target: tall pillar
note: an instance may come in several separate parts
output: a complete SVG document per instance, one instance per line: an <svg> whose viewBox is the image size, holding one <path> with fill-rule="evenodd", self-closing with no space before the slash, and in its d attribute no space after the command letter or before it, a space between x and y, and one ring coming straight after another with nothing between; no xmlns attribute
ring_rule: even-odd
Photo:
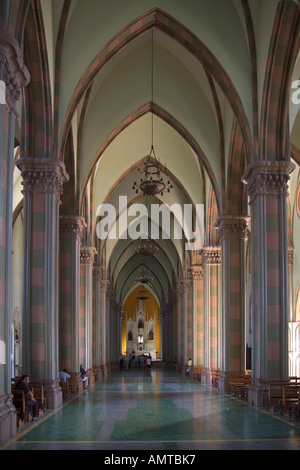
<svg viewBox="0 0 300 470"><path fill-rule="evenodd" d="M178 366L182 363L183 359L183 330L182 317L182 313L183 307L182 309L183 301L183 291L182 287L181 282L179 282L177 288L177 364Z"/></svg>
<svg viewBox="0 0 300 470"><path fill-rule="evenodd" d="M93 311L92 307L93 289L93 265L96 252L95 247L89 246L81 246L80 249L80 332L80 363L82 363L84 368L88 369L89 379L89 384L94 383L93 362L92 351L93 353Z"/></svg>
<svg viewBox="0 0 300 470"><path fill-rule="evenodd" d="M61 392L58 382L58 352L59 348L58 337L58 277L57 273L58 259L59 221L58 215L63 183L68 179L63 162L56 159L23 157L17 161L23 180L24 233L23 276L23 372L29 374L32 380L43 382L48 408L55 408L59 407L62 401Z"/></svg>
<svg viewBox="0 0 300 470"><path fill-rule="evenodd" d="M79 327L80 291L80 242L86 225L83 217L72 215L62 215L60 218L60 310L59 314L60 318L60 370L65 368L70 372L75 373L79 371L80 358L79 351L79 343L80 331Z"/></svg>
<svg viewBox="0 0 300 470"><path fill-rule="evenodd" d="M101 366L102 354L102 343L101 326L102 328L101 321L101 303L100 305L101 299L100 287L101 275L101 268L98 266L94 266L93 272L94 292L94 300L93 298L94 303L93 307L95 322L95 347L94 345L95 353L94 358L93 365L96 375L96 381L99 381L102 376Z"/></svg>
<svg viewBox="0 0 300 470"><path fill-rule="evenodd" d="M109 294L108 292L110 285L109 281L106 279L101 279L100 284L100 294L101 298L100 303L101 320L102 346L102 357L101 364L102 370L104 374L106 373L108 360L107 349L108 342L107 333L107 297Z"/></svg>
<svg viewBox="0 0 300 470"><path fill-rule="evenodd" d="M203 365L203 270L202 266L194 265L189 269L192 283L192 344L192 359L193 365L198 366Z"/></svg>
<svg viewBox="0 0 300 470"><path fill-rule="evenodd" d="M221 390L227 391L227 384L231 373L244 373L246 368L246 345L245 337L246 329L245 320L246 313L245 309L246 301L246 274L245 270L246 248L246 241L248 237L248 229L249 217L224 215L219 217L216 224L219 230L219 238L221 246L222 288L222 359L220 367L222 372L219 384Z"/></svg>
<svg viewBox="0 0 300 470"><path fill-rule="evenodd" d="M192 322L191 295L191 290L192 284L191 280L187 278L187 279L182 280L181 285L182 283L183 299L183 329L182 333L183 343L183 364L187 365L189 357L192 357Z"/></svg>
<svg viewBox="0 0 300 470"><path fill-rule="evenodd" d="M257 406L263 405L264 397L268 389L268 384L272 381L284 381L288 376L288 331L289 309L288 266L287 204L289 174L295 169L293 163L286 161L258 161L249 165L242 180L247 184L251 210L252 271L253 307L253 322L254 328L252 370L252 382L249 392L249 401Z"/></svg>
<svg viewBox="0 0 300 470"><path fill-rule="evenodd" d="M212 369L219 368L220 364L219 362L220 356L219 352L221 347L220 340L220 294L219 296L220 280L221 250L219 246L206 246L201 249L203 272L203 296L204 300L203 309L203 329L204 333L203 362L203 370L201 376L201 383L210 383Z"/></svg>
<svg viewBox="0 0 300 470"><path fill-rule="evenodd" d="M29 82L29 74L22 60L21 51L17 42L9 33L1 30L0 35L0 445L15 435L16 431L16 424L14 408L11 404L11 351L12 347L11 340L11 265L12 217L13 211L12 204L13 189L15 118L17 114L15 105L20 96L20 89Z"/></svg>

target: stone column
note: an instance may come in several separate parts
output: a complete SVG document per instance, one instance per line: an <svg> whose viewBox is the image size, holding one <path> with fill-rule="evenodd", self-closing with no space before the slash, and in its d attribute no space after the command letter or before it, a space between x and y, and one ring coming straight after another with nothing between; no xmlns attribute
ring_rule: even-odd
<svg viewBox="0 0 300 470"><path fill-rule="evenodd" d="M102 342L101 340L102 346L102 357L101 366L103 374L105 375L107 371L107 339L108 341L107 334L107 298L108 292L110 285L109 281L106 279L100 279L100 294L101 298L100 305L101 324Z"/></svg>
<svg viewBox="0 0 300 470"><path fill-rule="evenodd" d="M243 181L247 184L251 210L252 274L253 306L253 318L254 332L252 364L252 382L249 392L249 401L257 406L263 405L268 388L268 384L272 381L285 381L288 376L288 330L289 308L288 267L287 203L289 174L295 169L293 163L286 161L258 161L249 165L243 177Z"/></svg>
<svg viewBox="0 0 300 470"><path fill-rule="evenodd" d="M58 258L59 222L58 211L63 183L68 179L63 162L56 159L23 157L18 160L16 164L21 171L23 182L24 232L23 278L23 371L29 374L32 380L43 383L47 402L47 408L56 408L62 404L61 390L58 381L58 353L59 349L58 336L58 278L57 274Z"/></svg>
<svg viewBox="0 0 300 470"><path fill-rule="evenodd" d="M80 361L79 348L79 339L80 335L79 331L80 287L80 243L86 224L83 217L72 215L62 215L60 218L60 316L60 369L66 368L69 372L78 373Z"/></svg>
<svg viewBox="0 0 300 470"><path fill-rule="evenodd" d="M101 268L98 266L94 266L93 272L94 294L94 306L93 306L95 321L95 353L93 366L95 371L96 377L96 381L99 381L102 377L101 365L102 357L102 341L101 326L102 328L101 321L101 295L100 291L101 273Z"/></svg>
<svg viewBox="0 0 300 470"><path fill-rule="evenodd" d="M16 104L20 97L20 91L29 81L28 69L24 66L20 48L15 38L1 29L0 34L0 446L16 434L16 423L14 408L11 404L11 351L12 347L11 340L11 265L12 217L13 211L12 202L13 188L15 117L17 117Z"/></svg>
<svg viewBox="0 0 300 470"><path fill-rule="evenodd" d="M183 329L182 333L183 343L183 355L182 353L183 361L183 373L186 369L186 367L189 357L192 357L192 338L191 334L192 312L190 299L192 283L190 279L185 279L181 281L183 294Z"/></svg>
<svg viewBox="0 0 300 470"><path fill-rule="evenodd" d="M177 369L182 366L181 365L183 360L183 347L182 342L183 334L182 315L182 311L183 291L181 283L179 281L177 288L177 365Z"/></svg>
<svg viewBox="0 0 300 470"><path fill-rule="evenodd" d="M219 386L221 390L227 391L227 387L229 378L232 373L244 373L246 368L245 320L246 284L245 262L246 254L246 241L248 237L248 229L249 217L224 215L219 217L216 224L219 230L219 238L221 246L222 286L222 350L220 367L222 372L220 377Z"/></svg>
<svg viewBox="0 0 300 470"><path fill-rule="evenodd" d="M220 338L220 297L219 293L220 281L221 251L220 246L206 246L201 249L203 272L203 296L204 300L203 309L203 324L204 336L203 359L203 369L201 377L201 383L211 383L211 373L212 369L219 368L219 361L220 357L219 352L221 347Z"/></svg>
<svg viewBox="0 0 300 470"><path fill-rule="evenodd" d="M193 333L192 359L193 365L198 366L203 365L203 270L202 266L194 265L189 269L192 283L192 335Z"/></svg>
<svg viewBox="0 0 300 470"><path fill-rule="evenodd" d="M93 285L92 286L93 279L92 275L94 259L96 252L95 247L89 246L81 246L80 249L80 328L81 332L80 337L80 363L82 363L84 368L88 369L89 385L94 383L93 362L92 352L93 352L92 342L93 336L93 314L92 307Z"/></svg>

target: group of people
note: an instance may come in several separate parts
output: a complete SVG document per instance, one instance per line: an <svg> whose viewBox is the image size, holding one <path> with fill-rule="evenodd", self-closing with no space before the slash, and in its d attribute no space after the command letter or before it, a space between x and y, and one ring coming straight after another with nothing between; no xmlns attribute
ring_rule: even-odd
<svg viewBox="0 0 300 470"><path fill-rule="evenodd" d="M132 353L126 353L126 355L122 353L121 352L120 359L120 369L130 370L128 369L132 367L144 368L149 370L151 368L152 362L152 358L150 354L144 354L137 356L134 352Z"/></svg>
<svg viewBox="0 0 300 470"><path fill-rule="evenodd" d="M27 374L23 374L15 385L15 390L23 390L25 397L25 407L32 407L32 416L33 422L37 420L39 415L38 404L37 400L34 398L29 386L29 377ZM80 371L82 378L84 388L88 388L88 380L87 373L86 369L84 369L82 364L80 364ZM59 372L59 379L64 381L65 384L68 377L69 379L71 376L67 370L68 369L64 369Z"/></svg>
<svg viewBox="0 0 300 470"><path fill-rule="evenodd" d="M88 383L87 370L83 368L83 364L80 364L80 373L82 378L83 386L84 388L88 388ZM63 370L59 372L59 379L66 383L67 378L71 378L71 376L67 370L68 369L63 369Z"/></svg>

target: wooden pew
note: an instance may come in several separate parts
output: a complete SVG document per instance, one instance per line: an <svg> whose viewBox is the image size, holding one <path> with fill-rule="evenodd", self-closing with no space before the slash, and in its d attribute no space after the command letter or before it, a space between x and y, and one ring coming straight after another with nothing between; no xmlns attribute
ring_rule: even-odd
<svg viewBox="0 0 300 470"><path fill-rule="evenodd" d="M299 382L297 383L291 383L284 385L283 384L282 393L282 400L280 400L280 413L288 417L290 417L294 415L295 404L296 405L298 405L299 399L300 388L300 384Z"/></svg>
<svg viewBox="0 0 300 470"><path fill-rule="evenodd" d="M23 390L15 390L13 387L11 390L12 396L13 394L12 402L16 409L17 413L17 425L20 426L26 422L31 421L32 417L32 407L30 406L26 406L25 395L25 391Z"/></svg>
<svg viewBox="0 0 300 470"><path fill-rule="evenodd" d="M292 377L287 380L288 381L271 382L269 385L268 397L265 405L269 410L274 411L279 411L282 409L283 403L283 394L284 386L295 385L300 385L299 378L297 377Z"/></svg>
<svg viewBox="0 0 300 470"><path fill-rule="evenodd" d="M12 404L14 405L17 412L17 426L20 426L24 424L26 417L25 395L25 392L22 390L16 390L12 387L11 392L13 396L12 400Z"/></svg>
<svg viewBox="0 0 300 470"><path fill-rule="evenodd" d="M32 391L35 399L37 400L38 404L39 411L39 415L43 414L45 410L45 402L44 389L42 384L35 382L30 382L29 385L29 387Z"/></svg>
<svg viewBox="0 0 300 470"><path fill-rule="evenodd" d="M202 370L202 366L193 366L192 369L192 379L197 381L201 382L201 376Z"/></svg>
<svg viewBox="0 0 300 470"><path fill-rule="evenodd" d="M229 381L229 389L231 394L236 397L241 398L247 398L248 394L248 390L251 382L251 377L250 375L245 373L246 374L232 374Z"/></svg>
<svg viewBox="0 0 300 470"><path fill-rule="evenodd" d="M63 399L68 399L70 395L70 385L69 378L66 378L66 382L63 381L65 380L60 380L59 383L62 389L63 397Z"/></svg>

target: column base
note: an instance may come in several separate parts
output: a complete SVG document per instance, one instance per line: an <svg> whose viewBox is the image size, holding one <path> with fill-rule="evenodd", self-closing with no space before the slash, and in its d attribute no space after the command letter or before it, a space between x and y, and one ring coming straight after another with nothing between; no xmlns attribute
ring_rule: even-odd
<svg viewBox="0 0 300 470"><path fill-rule="evenodd" d="M271 381L264 380L260 379L256 379L252 378L251 380L251 384L248 390L248 403L253 406L258 407L264 407L268 401L269 385Z"/></svg>
<svg viewBox="0 0 300 470"><path fill-rule="evenodd" d="M102 370L101 371L101 366L99 366L94 368L95 380L96 382L100 381L103 377Z"/></svg>
<svg viewBox="0 0 300 470"><path fill-rule="evenodd" d="M219 391L221 391L223 393L230 393L230 384L231 378L235 377L234 376L238 377L242 377L246 374L245 373L244 371L233 371L229 372L221 372L218 383Z"/></svg>
<svg viewBox="0 0 300 470"><path fill-rule="evenodd" d="M11 403L12 398L12 394L5 394L0 396L0 446L2 446L10 440L16 436L17 424L17 419L15 407Z"/></svg>
<svg viewBox="0 0 300 470"><path fill-rule="evenodd" d="M93 369L88 369L88 386L94 385L95 383L95 374Z"/></svg>
<svg viewBox="0 0 300 470"><path fill-rule="evenodd" d="M212 382L212 369L203 367L201 374L201 383L204 384L211 384Z"/></svg>
<svg viewBox="0 0 300 470"><path fill-rule="evenodd" d="M39 382L42 386L43 384L44 394L47 409L56 409L62 406L63 400L62 391L61 387L59 383L59 379L54 379L56 380L39 380L41 381L34 380L33 382L38 384ZM29 385L30 387L30 382Z"/></svg>

